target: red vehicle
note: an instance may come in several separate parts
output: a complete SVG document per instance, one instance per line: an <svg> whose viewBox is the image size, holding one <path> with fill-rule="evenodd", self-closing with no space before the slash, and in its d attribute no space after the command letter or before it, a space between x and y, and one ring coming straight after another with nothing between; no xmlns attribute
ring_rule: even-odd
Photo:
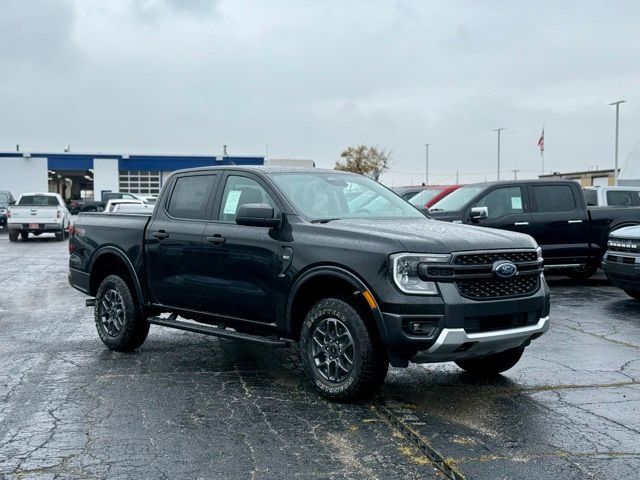
<svg viewBox="0 0 640 480"><path fill-rule="evenodd" d="M459 188L461 185L431 185L423 188L423 189L408 200L411 203L415 206L422 209L427 209L443 198Z"/></svg>

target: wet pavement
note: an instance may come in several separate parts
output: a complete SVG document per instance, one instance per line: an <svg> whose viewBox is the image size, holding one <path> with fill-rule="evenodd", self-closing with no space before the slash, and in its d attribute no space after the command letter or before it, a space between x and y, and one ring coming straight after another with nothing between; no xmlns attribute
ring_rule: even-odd
<svg viewBox="0 0 640 480"><path fill-rule="evenodd" d="M582 283L552 277L552 327L548 334L533 342L518 365L497 380L476 380L451 364L392 369L377 400L356 405L329 403L317 397L303 374L295 350L275 350L153 326L144 347L129 355L106 351L95 333L91 310L84 307L84 296L67 286L66 243L41 239L10 244L3 233L0 243L0 478L195 478L250 478L389 479L446 478L443 469L452 477L474 479L637 479L640 471L640 304L607 284L603 275ZM441 471L432 460L441 459Z"/></svg>

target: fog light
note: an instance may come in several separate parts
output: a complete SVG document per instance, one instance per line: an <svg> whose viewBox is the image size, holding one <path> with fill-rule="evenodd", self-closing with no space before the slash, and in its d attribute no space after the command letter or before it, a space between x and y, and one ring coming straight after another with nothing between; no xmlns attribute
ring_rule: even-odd
<svg viewBox="0 0 640 480"><path fill-rule="evenodd" d="M427 336L432 336L435 332L437 328L437 321L429 319L416 319L414 320L408 320L404 326L406 331L411 334Z"/></svg>

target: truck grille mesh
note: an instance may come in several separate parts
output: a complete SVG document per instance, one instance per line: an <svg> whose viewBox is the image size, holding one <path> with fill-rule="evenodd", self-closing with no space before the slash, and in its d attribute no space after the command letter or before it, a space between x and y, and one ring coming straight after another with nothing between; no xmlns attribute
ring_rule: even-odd
<svg viewBox="0 0 640 480"><path fill-rule="evenodd" d="M525 251L523 252L490 252L458 255L455 259L454 263L457 265L489 265L499 260L504 260L516 263L521 262L535 262L537 259L537 253L534 251Z"/></svg>
<svg viewBox="0 0 640 480"><path fill-rule="evenodd" d="M510 297L528 295L534 293L539 287L539 274L518 276L508 279L493 279L485 278L474 280L463 280L455 282L459 291L463 296L475 299L488 299L502 297Z"/></svg>

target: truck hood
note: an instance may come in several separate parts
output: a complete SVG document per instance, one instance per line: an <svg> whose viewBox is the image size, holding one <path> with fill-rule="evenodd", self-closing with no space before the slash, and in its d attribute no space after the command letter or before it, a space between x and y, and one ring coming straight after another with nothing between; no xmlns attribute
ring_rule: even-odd
<svg viewBox="0 0 640 480"><path fill-rule="evenodd" d="M422 253L449 253L461 251L530 248L536 248L537 244L533 238L527 235L508 231L436 221L426 218L413 218L409 219L351 219L335 220L323 225L336 230L380 237L395 240L404 246L406 251Z"/></svg>
<svg viewBox="0 0 640 480"><path fill-rule="evenodd" d="M612 239L613 238L636 240L640 239L640 226L628 226L630 227L625 227L615 230L609 234Z"/></svg>

